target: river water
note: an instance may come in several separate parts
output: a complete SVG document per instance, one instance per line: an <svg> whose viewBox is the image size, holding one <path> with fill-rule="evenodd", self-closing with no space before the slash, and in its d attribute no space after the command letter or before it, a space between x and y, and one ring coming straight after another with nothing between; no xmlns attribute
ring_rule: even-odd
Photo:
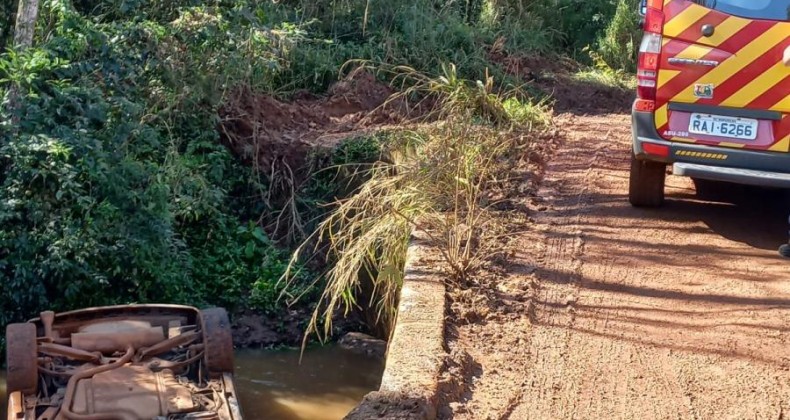
<svg viewBox="0 0 790 420"><path fill-rule="evenodd" d="M300 365L298 350L243 350L236 353L236 383L243 411L247 419L292 420L340 420L369 392L378 388L383 370L383 362L355 355L336 346L307 349ZM6 419L5 373L0 370L0 420Z"/></svg>

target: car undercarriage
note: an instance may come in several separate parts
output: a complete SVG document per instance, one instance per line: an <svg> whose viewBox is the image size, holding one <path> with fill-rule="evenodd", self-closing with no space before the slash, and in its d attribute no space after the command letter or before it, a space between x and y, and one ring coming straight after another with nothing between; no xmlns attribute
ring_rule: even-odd
<svg viewBox="0 0 790 420"><path fill-rule="evenodd" d="M131 305L88 309L58 314L47 312L29 322L9 325L6 332L9 403L8 420L125 420L148 419L241 420L241 413L233 382L233 352L229 322L225 309L215 308L200 311L192 307L169 305Z"/></svg>

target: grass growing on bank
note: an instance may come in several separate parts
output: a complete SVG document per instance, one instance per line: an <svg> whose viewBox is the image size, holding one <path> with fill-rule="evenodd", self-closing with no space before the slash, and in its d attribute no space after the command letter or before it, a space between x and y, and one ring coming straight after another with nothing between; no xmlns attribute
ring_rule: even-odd
<svg viewBox="0 0 790 420"><path fill-rule="evenodd" d="M419 97L418 102L432 104L421 120L410 127L390 132L384 155L362 174L366 181L351 197L340 201L319 227L315 235L297 251L292 262L297 262L315 241L326 244L331 264L321 280L325 285L320 305L313 313L309 330L330 336L333 316L340 307L347 313L357 305L376 309L378 325L389 332L394 321L410 234L414 229L426 232L440 251L450 280L458 282L477 269L495 250L493 239L498 232L495 220L490 214L490 206L495 204L491 194L509 178L511 171L529 143L529 130L548 124L549 118L545 107L518 99L514 94L508 99L493 92L493 79L471 82L458 77L454 66L446 66L442 76L433 79L412 71L401 73L396 79L406 79L411 87L394 96L390 102ZM360 296L368 301L359 302Z"/></svg>
<svg viewBox="0 0 790 420"><path fill-rule="evenodd" d="M614 71L610 69L601 69L589 68L580 71L572 75L572 80L582 83L607 87L623 90L634 90L636 87L636 78L623 72Z"/></svg>

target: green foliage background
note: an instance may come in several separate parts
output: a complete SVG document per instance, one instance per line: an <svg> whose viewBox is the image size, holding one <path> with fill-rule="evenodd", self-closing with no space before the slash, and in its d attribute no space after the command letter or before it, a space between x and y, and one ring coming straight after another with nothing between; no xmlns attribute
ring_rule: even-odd
<svg viewBox="0 0 790 420"><path fill-rule="evenodd" d="M28 318L45 308L59 310L96 305L152 301L225 306L232 310L251 308L274 314L282 309L278 280L289 258L289 250L271 240L256 223L262 213L279 211L266 203L267 179L239 162L218 142L218 109L232 88L243 86L284 96L302 88L322 93L337 78L342 64L351 59L410 66L424 72L438 74L443 63L455 63L460 77L481 80L488 70L506 82L516 83L488 56L492 45L502 40L507 54L564 54L590 60L582 50L588 46L613 69L632 69L637 22L634 0L462 0L283 0L279 2L243 0L86 0L64 1L42 0L34 48L21 52L6 48L0 59L0 94L4 95L0 147L0 326ZM322 171L301 191L300 208L313 220L321 216L321 205L348 190ZM314 157L327 166L375 159L378 141L348 141L331 156ZM0 5L0 48L9 44L15 1L1 0ZM8 108L6 91L15 85L21 95L18 108ZM311 278L306 270L302 276L306 292Z"/></svg>

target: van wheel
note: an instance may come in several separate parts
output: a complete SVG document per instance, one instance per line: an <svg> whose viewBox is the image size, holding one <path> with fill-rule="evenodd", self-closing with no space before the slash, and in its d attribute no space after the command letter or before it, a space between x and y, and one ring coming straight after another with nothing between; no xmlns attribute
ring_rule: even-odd
<svg viewBox="0 0 790 420"><path fill-rule="evenodd" d="M221 377L223 373L233 373L234 369L234 359L231 326L227 312L222 308L211 308L200 311L200 315L203 338L204 350L204 358L205 366L211 379Z"/></svg>
<svg viewBox="0 0 790 420"><path fill-rule="evenodd" d="M664 201L664 190L666 174L666 164L662 163L643 160L638 160L632 152L631 159L629 194L629 200L632 205L636 207L658 207L662 205Z"/></svg>
<svg viewBox="0 0 790 420"><path fill-rule="evenodd" d="M17 323L13 324L9 324L6 329L7 359L7 391L10 393L19 391L26 395L36 395L38 391L37 340L37 333L36 326L31 323Z"/></svg>

